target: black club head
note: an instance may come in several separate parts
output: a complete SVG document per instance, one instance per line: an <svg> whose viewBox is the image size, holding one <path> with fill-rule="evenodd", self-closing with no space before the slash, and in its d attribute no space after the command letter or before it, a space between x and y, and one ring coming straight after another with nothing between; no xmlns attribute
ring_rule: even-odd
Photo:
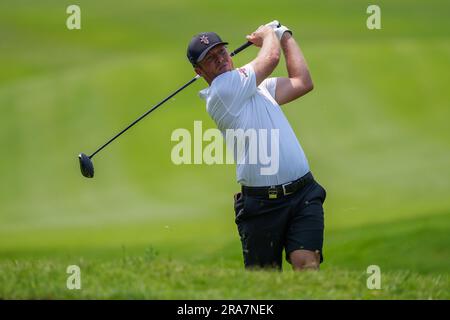
<svg viewBox="0 0 450 320"><path fill-rule="evenodd" d="M86 154L82 153L81 152L78 156L80 165L80 169L83 176L88 178L92 178L94 175L94 168L93 164L91 160Z"/></svg>

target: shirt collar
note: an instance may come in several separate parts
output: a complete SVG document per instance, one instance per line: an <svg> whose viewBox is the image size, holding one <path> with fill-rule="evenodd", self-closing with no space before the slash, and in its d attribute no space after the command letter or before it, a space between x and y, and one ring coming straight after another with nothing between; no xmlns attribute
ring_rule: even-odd
<svg viewBox="0 0 450 320"><path fill-rule="evenodd" d="M200 99L201 98L205 100L207 99L210 92L210 89L213 84L214 84L215 80L226 74L227 72L231 72L229 71L226 72L221 74L214 78L209 87L206 88L200 91L199 92Z"/></svg>
<svg viewBox="0 0 450 320"><path fill-rule="evenodd" d="M209 87L204 89L200 91L199 92L200 99L201 98L203 99L206 100L209 94Z"/></svg>

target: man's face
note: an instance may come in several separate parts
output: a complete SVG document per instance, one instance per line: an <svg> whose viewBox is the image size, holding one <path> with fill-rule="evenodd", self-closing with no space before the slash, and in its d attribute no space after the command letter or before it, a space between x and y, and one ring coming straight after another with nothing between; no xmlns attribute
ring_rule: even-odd
<svg viewBox="0 0 450 320"><path fill-rule="evenodd" d="M200 75L210 84L214 78L223 73L229 71L233 70L233 63L231 58L225 46L226 45L218 45L210 50L202 61L199 62L195 68L195 71Z"/></svg>

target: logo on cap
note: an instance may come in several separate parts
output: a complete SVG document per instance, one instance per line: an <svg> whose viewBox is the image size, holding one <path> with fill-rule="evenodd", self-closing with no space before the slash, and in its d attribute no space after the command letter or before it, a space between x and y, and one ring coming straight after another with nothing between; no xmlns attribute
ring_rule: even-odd
<svg viewBox="0 0 450 320"><path fill-rule="evenodd" d="M209 40L207 36L204 35L200 37L200 42L205 44L206 45L210 44L209 43Z"/></svg>

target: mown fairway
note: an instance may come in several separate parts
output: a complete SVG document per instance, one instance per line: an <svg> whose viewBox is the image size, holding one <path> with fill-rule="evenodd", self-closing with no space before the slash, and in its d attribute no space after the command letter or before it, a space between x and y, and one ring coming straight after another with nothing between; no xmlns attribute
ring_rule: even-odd
<svg viewBox="0 0 450 320"><path fill-rule="evenodd" d="M449 267L450 263L450 105L449 75L450 59L450 3L442 1L378 1L382 11L382 30L371 31L366 28L366 1L280 1L233 1L222 2L204 1L76 1L81 8L82 30L69 31L65 26L67 1L1 1L0 7L0 298L44 298L255 299L314 299L365 298L450 299ZM172 131L182 127L192 131L194 119L203 121L203 129L214 127L197 92L207 85L199 80L95 157L96 176L91 181L80 176L77 153L90 153L109 138L194 75L184 53L191 36L201 31L214 30L230 43L230 49L237 48L256 27L277 18L292 29L307 58L315 85L315 91L283 108L305 150L315 177L327 190L324 262L320 273L296 274L285 264L283 272L245 272L233 212L233 194L238 191L234 165L174 165L170 159ZM78 264L82 273L82 291L66 290L67 265ZM366 267L378 264L382 273L382 290L366 289ZM256 55L257 49L251 48L235 57L235 66L243 65ZM284 62L280 63L275 75L284 75Z"/></svg>

